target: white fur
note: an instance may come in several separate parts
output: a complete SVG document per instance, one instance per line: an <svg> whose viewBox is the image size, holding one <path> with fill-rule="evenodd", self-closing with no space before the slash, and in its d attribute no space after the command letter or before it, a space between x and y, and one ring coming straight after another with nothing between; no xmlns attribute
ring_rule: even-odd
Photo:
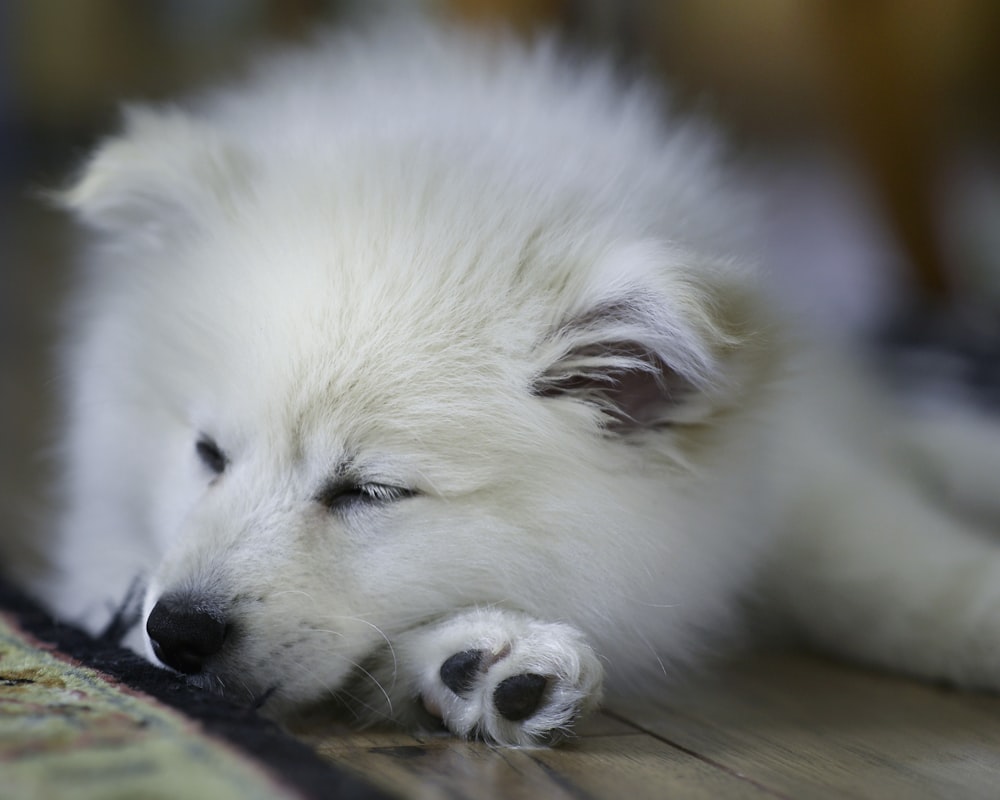
<svg viewBox="0 0 1000 800"><path fill-rule="evenodd" d="M756 575L775 612L833 651L923 675L996 688L1000 670L1000 564L996 546L924 498L902 462L904 431L847 367L812 356L788 363L746 258L745 210L729 188L711 131L700 123L664 119L656 93L643 84L623 85L606 65L574 63L551 45L402 26L370 36L342 36L266 62L245 82L172 110L130 109L123 132L100 147L62 201L93 233L66 348L68 419L63 449L66 506L55 570L39 591L59 614L98 631L139 575L148 582L144 614L166 593L184 592L224 614L231 632L199 680L279 714L339 694L370 718L414 720L418 697L455 732L518 745L548 740L599 699L602 664L612 691L652 691L728 627L736 602ZM492 712L491 691L506 676L535 670L551 679L542 708L524 723L511 723ZM315 498L337 474L417 492L412 498L331 510ZM472 695L459 698L442 684L437 671L451 652L483 647L494 656ZM194 453L201 434L213 436L230 461L214 478ZM138 628L129 642L147 647Z"/></svg>

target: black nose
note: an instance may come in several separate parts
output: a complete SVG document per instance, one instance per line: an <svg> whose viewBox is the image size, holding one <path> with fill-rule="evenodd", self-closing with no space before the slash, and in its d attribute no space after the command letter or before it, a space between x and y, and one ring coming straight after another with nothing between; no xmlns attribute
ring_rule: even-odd
<svg viewBox="0 0 1000 800"><path fill-rule="evenodd" d="M147 620L146 627L155 655L161 662L183 673L195 674L201 671L207 659L221 650L226 636L228 627L218 612L209 611L194 603L163 598L156 603Z"/></svg>

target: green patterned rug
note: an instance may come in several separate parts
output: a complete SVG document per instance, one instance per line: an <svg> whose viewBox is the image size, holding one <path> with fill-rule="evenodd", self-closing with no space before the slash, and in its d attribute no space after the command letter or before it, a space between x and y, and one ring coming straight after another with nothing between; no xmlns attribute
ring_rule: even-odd
<svg viewBox="0 0 1000 800"><path fill-rule="evenodd" d="M95 640L71 628L56 625L18 594L0 585L0 795L7 800L62 798L211 798L217 800L248 798L377 797L382 795L322 761L312 750L246 709L190 687L177 676L157 668L111 643Z"/></svg>

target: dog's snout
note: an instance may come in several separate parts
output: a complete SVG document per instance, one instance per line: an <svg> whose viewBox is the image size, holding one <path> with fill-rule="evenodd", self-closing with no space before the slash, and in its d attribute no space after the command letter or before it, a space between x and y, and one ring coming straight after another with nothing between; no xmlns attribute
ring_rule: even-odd
<svg viewBox="0 0 1000 800"><path fill-rule="evenodd" d="M147 620L146 627L155 656L166 665L186 674L195 674L201 671L207 659L221 650L229 628L221 615L187 602L162 599L156 603Z"/></svg>

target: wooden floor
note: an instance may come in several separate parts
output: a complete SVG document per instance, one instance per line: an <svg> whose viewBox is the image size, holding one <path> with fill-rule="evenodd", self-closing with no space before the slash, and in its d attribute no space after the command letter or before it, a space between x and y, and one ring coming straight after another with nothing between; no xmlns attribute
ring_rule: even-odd
<svg viewBox="0 0 1000 800"><path fill-rule="evenodd" d="M392 731L329 735L307 730L298 734L334 762L399 797L425 800L511 798L606 798L612 800L652 798L869 798L873 800L937 798L1000 798L1000 697L959 693L836 664L817 657L794 654L750 654L658 700L610 709L584 724L578 739L554 749L510 750L437 738L422 740Z"/></svg>
<svg viewBox="0 0 1000 800"><path fill-rule="evenodd" d="M393 731L352 734L300 731L300 735L337 763L403 798L628 798L874 798L1000 798L1000 698L956 693L798 655L764 655L744 658L702 682L679 687L659 700L611 709L586 723L576 740L553 750L505 750L435 738L423 741ZM48 416L48 333L56 315L53 295L64 282L63 262L68 240L56 215L38 213L20 202L0 204L3 262L0 266L0 542L9 553L11 531L22 529L19 508L35 502L40 471L35 453L45 438Z"/></svg>

